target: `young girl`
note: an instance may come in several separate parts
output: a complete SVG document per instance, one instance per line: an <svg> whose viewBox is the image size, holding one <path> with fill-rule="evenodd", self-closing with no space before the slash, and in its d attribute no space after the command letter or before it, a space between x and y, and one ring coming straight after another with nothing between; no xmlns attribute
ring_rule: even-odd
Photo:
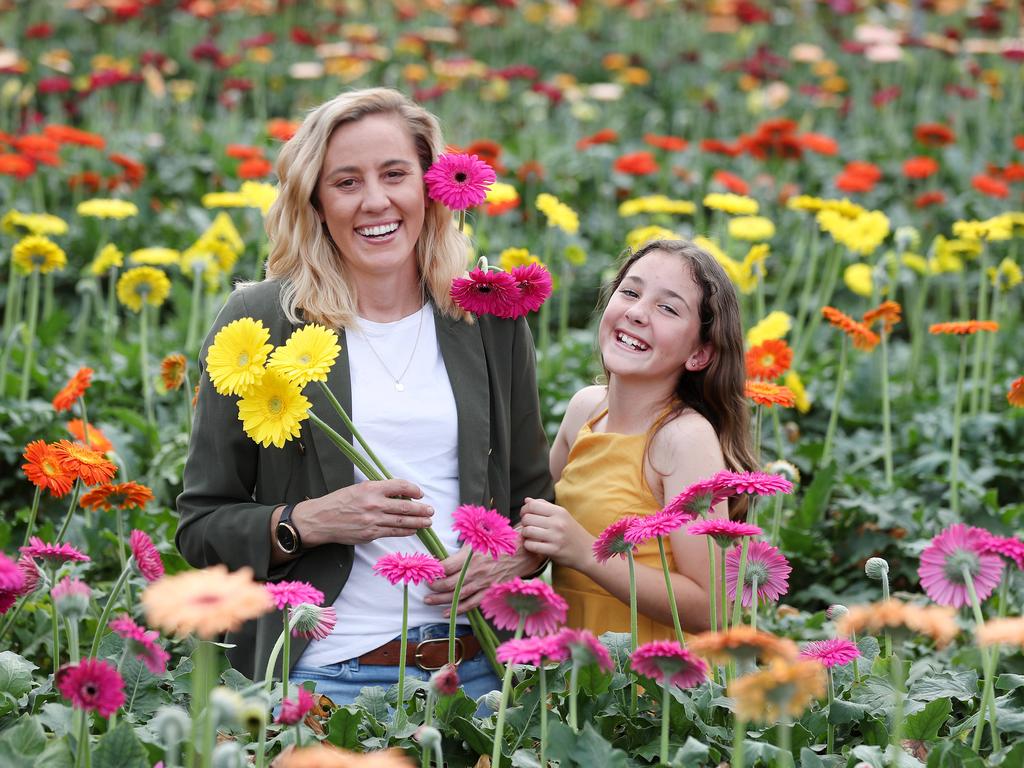
<svg viewBox="0 0 1024 768"><path fill-rule="evenodd" d="M617 557L598 564L591 549L596 538L607 526L626 515L652 515L689 485L720 470L749 471L755 467L750 442L741 321L735 290L721 267L709 254L689 242L661 240L649 243L628 258L612 282L598 330L598 344L608 385L586 387L572 398L549 456L557 504L529 498L521 510L524 548L553 560L553 586L569 603L568 625L601 633L630 631L628 563ZM672 533L666 547L673 570L672 583L684 630L694 632L708 629L708 558L705 538L689 535L684 528ZM639 617L639 640L674 639L670 608L656 540L648 541L635 554ZM724 502L709 512L712 517L741 516L742 509L727 510Z"/></svg>

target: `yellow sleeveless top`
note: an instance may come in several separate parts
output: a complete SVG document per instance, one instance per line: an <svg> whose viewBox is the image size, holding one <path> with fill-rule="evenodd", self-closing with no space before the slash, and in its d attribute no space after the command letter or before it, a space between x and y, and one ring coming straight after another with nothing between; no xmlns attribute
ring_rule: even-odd
<svg viewBox="0 0 1024 768"><path fill-rule="evenodd" d="M628 515L645 516L658 512L663 506L652 494L644 480L643 458L646 435L594 432L592 426L606 414L606 410L581 427L569 454L566 465L555 488L556 503L568 510L589 533L596 537L616 520ZM629 604L621 601L591 579L574 569L553 565L553 587L569 604L566 626L587 629L598 635L608 631L629 633L630 629ZM675 639L674 629L638 613L638 638L640 643ZM661 560L656 539L640 544L634 562L661 570ZM676 571L670 543L666 538L665 544L670 570Z"/></svg>

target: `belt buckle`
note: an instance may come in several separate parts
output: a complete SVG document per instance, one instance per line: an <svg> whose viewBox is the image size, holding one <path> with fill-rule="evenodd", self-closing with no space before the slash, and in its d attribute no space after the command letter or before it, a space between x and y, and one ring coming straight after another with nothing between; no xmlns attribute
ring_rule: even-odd
<svg viewBox="0 0 1024 768"><path fill-rule="evenodd" d="M424 664L422 650L424 646L440 644L448 644L450 638L434 638L420 641L416 647L414 657L417 666L424 671L436 671L447 665L447 657L442 664L435 666L429 666ZM464 647L461 637L456 637L454 641L455 642L456 656L455 664L458 665L463 660L464 652Z"/></svg>

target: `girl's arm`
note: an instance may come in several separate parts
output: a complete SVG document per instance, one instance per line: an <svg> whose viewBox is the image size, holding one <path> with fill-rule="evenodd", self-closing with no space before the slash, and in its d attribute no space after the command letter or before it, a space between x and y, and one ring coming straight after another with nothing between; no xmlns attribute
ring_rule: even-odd
<svg viewBox="0 0 1024 768"><path fill-rule="evenodd" d="M594 416L607 394L606 386L588 386L577 392L570 400L549 454L549 467L553 482L557 483L568 460L568 456L577 435L586 421Z"/></svg>

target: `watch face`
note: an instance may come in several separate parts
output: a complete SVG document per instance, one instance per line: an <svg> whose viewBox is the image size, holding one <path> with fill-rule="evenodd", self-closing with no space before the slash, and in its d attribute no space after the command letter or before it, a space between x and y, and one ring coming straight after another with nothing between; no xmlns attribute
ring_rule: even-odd
<svg viewBox="0 0 1024 768"><path fill-rule="evenodd" d="M276 530L276 535L279 547L286 553L291 554L296 550L296 539L295 534L291 527L287 524L279 523Z"/></svg>

